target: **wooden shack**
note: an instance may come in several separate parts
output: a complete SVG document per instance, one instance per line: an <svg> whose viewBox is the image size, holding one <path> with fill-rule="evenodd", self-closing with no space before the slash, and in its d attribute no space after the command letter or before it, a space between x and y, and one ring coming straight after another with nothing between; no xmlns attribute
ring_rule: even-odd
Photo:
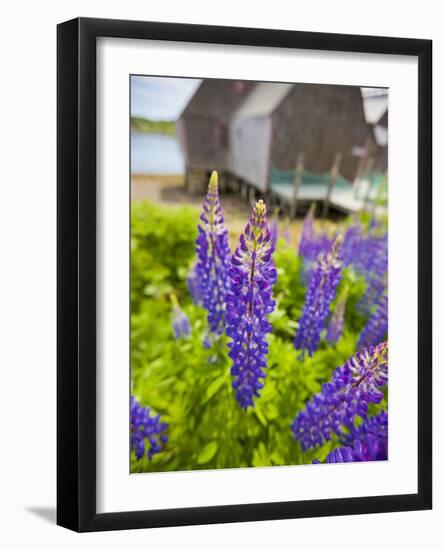
<svg viewBox="0 0 443 550"><path fill-rule="evenodd" d="M209 172L214 169L219 170L222 181L226 175L234 189L240 189L243 195L268 194L295 215L299 203L323 202L325 215L330 205L345 211L354 211L359 208L360 199L356 199L354 182L364 173L369 171L369 166L380 171L387 158L387 147L381 145L384 121L380 119L387 107L387 94L371 90L367 90L368 94L376 94L365 103L366 96L359 87L338 85L255 82L211 79L203 81L181 115L177 125L179 138L186 161L187 182L205 183ZM374 120L368 120L366 106Z"/></svg>
<svg viewBox="0 0 443 550"><path fill-rule="evenodd" d="M361 158L374 153L376 145L371 126L365 120L360 87L307 84L258 83L233 115L230 127L230 143L229 170L262 192L268 191L274 184L291 183L299 154L303 153L304 172L313 177L317 175L327 177L339 153L341 158L339 173L342 179L352 182L358 174Z"/></svg>
<svg viewBox="0 0 443 550"><path fill-rule="evenodd" d="M254 84L253 82L234 80L206 79L200 85L180 116L177 123L177 133L185 159L187 181L193 178L201 176L205 179L207 174L215 169L223 174L227 168L229 122L232 114L245 98Z"/></svg>

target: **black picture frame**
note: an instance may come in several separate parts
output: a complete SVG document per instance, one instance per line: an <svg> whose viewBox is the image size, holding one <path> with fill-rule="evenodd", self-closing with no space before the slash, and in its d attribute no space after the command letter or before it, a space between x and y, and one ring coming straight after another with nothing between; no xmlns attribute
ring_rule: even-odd
<svg viewBox="0 0 443 550"><path fill-rule="evenodd" d="M366 36L149 22L79 18L59 24L57 34L57 232L57 349L57 524L78 531L92 531L312 517L431 509L432 503L432 141L432 44L431 40ZM417 494L234 505L112 513L96 513L96 253L96 41L97 37L108 37L287 48L416 56L418 60L418 355L418 489Z"/></svg>

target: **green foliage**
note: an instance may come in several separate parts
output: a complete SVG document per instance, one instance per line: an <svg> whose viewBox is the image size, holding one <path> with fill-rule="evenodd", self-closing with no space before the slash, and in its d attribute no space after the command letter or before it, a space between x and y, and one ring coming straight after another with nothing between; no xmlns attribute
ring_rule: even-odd
<svg viewBox="0 0 443 550"><path fill-rule="evenodd" d="M176 131L176 125L174 121L164 121L152 120L146 119L142 117L131 117L131 129L138 132L146 133L150 133L165 134L174 135Z"/></svg>
<svg viewBox="0 0 443 550"><path fill-rule="evenodd" d="M293 248L279 239L275 256L278 278L274 294L278 305L270 318L273 330L269 337L269 353L265 385L255 407L245 412L236 402L232 388L226 336L209 349L202 346L207 323L205 311L192 303L186 285L187 270L194 258L194 245L198 215L196 210L185 207L174 209L146 203L132 205L131 290L131 374L132 392L141 403L150 406L169 423L168 434L169 440L164 450L149 462L146 457L139 461L131 456L131 471L136 472L185 470L299 464L311 463L313 457L323 459L338 442L332 441L317 449L303 453L293 437L290 427L295 416L330 377L334 369L345 362L354 351L358 335L366 320L356 315L354 307L365 290L365 283L349 269L345 270L336 299L346 290L348 297L345 319L345 333L334 347L323 342L312 358L301 357L294 347L293 340L303 305L306 291L301 278L301 263ZM175 340L173 335L169 294L175 292L191 323L192 332L188 339Z"/></svg>
<svg viewBox="0 0 443 550"><path fill-rule="evenodd" d="M131 312L138 310L141 302L150 298L160 300L174 289L178 295L179 300L188 298L186 286L186 280L189 264L194 256L194 244L197 233L198 211L190 207L175 208L155 205L149 202L132 204L131 210Z"/></svg>

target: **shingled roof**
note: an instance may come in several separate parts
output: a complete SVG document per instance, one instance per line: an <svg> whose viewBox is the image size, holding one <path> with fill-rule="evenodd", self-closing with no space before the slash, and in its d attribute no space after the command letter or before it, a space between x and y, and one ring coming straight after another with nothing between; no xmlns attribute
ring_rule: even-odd
<svg viewBox="0 0 443 550"><path fill-rule="evenodd" d="M203 80L193 96L186 106L179 118L198 117L204 117L215 118L227 122L232 113L241 103L250 89L254 86L254 82L238 80L228 80L208 79Z"/></svg>

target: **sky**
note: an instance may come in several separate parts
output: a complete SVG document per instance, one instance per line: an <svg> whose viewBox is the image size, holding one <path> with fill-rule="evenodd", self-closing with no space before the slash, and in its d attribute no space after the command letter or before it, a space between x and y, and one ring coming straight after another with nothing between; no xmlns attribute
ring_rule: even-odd
<svg viewBox="0 0 443 550"><path fill-rule="evenodd" d="M165 77L131 76L131 116L138 116L153 120L177 120L186 105L201 81L200 79L173 78Z"/></svg>

